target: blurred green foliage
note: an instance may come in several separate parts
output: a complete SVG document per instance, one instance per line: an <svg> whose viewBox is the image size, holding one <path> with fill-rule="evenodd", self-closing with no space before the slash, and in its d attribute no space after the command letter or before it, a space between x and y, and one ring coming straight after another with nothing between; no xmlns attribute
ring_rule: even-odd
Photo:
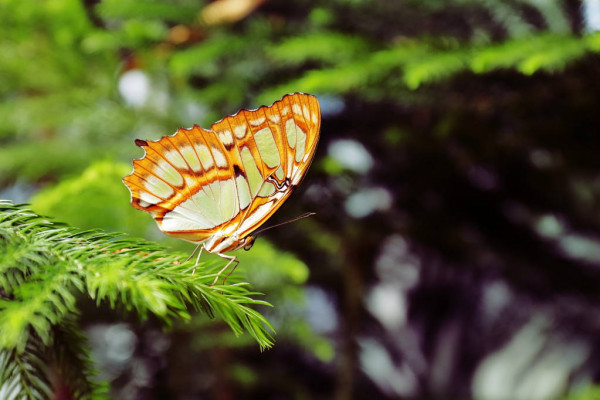
<svg viewBox="0 0 600 400"><path fill-rule="evenodd" d="M242 104L258 105L271 102L288 92L301 91L313 93L361 93L366 96L404 97L405 88L414 89L463 72L485 73L496 69L511 68L529 75L539 71L557 71L588 53L600 51L600 34L589 34L579 37L564 30L522 34L497 43L474 35L466 40L456 37L417 37L397 36L388 41L344 31L333 22L343 1L311 9L306 18L288 22L257 15L235 29L217 27L208 29L196 24L203 4L191 1L103 1L91 9L77 0L22 1L6 0L0 3L3 33L0 43L0 95L3 99L0 109L0 137L5 138L0 153L0 178L6 184L18 179L35 182L41 179L54 179L83 171L91 160L114 157L125 161L132 149L120 142L124 134L131 139L138 132L154 139L173 130L185 117L186 108L191 101L207 108L207 113L194 121L206 124L234 111ZM119 72L128 63L149 73L154 88L147 105L134 111L121 101L117 88ZM188 24L190 38L183 44L173 43L170 38L174 23ZM357 3L347 11L359 13L367 4ZM489 2L489 12L497 11L495 2ZM119 52L129 48L130 56L123 58ZM190 78L203 82L189 86Z"/></svg>
<svg viewBox="0 0 600 400"><path fill-rule="evenodd" d="M455 131L469 132L468 114L453 103L457 93L471 88L494 74L510 73L511 79L532 79L559 74L600 53L600 34L583 29L581 16L572 15L567 2L439 0L393 2L382 0L268 1L247 16L228 24L210 25L202 14L213 2L190 0L108 0L100 1L60 0L0 0L0 191L23 188L35 211L80 228L124 232L165 243L172 248L190 253L192 245L163 237L150 216L132 208L121 177L131 171L130 159L142 156L132 143L134 138L155 139L175 131L178 126L207 125L240 108L272 103L286 93L301 91L317 94L326 100L341 99L360 106L344 116L352 130L340 123L323 134L323 148L337 136L357 129L378 155L377 173L396 162L410 144L423 151L427 172L446 156L464 167L478 160L460 152L463 139ZM261 237L249 253L239 252L240 266L231 278L233 283L245 276L276 307L260 309L277 330L280 346L305 354L311 368L327 370L333 361L355 369L357 346L339 344L345 340L315 331L306 319L306 284L324 285L337 294L351 292L335 306L348 312L340 336L355 334L352 292L361 296L362 285L347 282L356 278L349 261L361 264L364 281L371 279L373 260L353 258L353 252L371 246L373 255L382 247L377 234L343 214L336 192L351 193L376 181L375 176L358 177L320 148L313 170L323 186L321 203L294 196L296 205L279 212L288 216L300 208L318 204L327 213L338 215L326 222L305 220L281 233L278 242L287 241L289 249L310 253L310 266ZM259 361L244 358L255 345L248 337L238 339L227 329L202 316L194 316L189 325L176 325L176 335L190 336L178 344L203 359L207 353L216 359L228 352L234 354L228 372L233 394L249 393L265 384ZM97 272L96 292L100 291L102 280L144 283L144 274L129 270L125 262ZM138 103L128 98L130 89L121 87L127 73L138 71L147 79L147 95ZM305 393L295 378L300 374L288 373L286 395L300 397ZM425 109L445 97L444 86L458 85L443 111ZM484 90L475 105L487 113L495 94ZM151 302L157 281L139 292L157 312L164 304ZM423 131L431 131L448 153L437 154ZM434 207L441 201L428 192L419 202ZM340 371L338 398L351 380ZM461 235L440 230L452 247ZM333 398L333 389L322 393L313 388L313 398ZM105 317L97 308L87 317L90 324ZM206 389L192 388L181 397L210 392ZM404 220L391 210L387 221ZM433 115L441 115L436 124L426 125ZM578 193L590 197L586 182ZM67 296L62 301L69 306L78 299ZM416 104L421 107L405 114L401 112ZM70 280L48 280L65 286ZM394 226L395 232L405 228L404 222ZM412 234L419 236L425 220ZM489 138L486 149L498 145ZM398 198L410 198L399 188ZM336 112L330 111L324 119L333 118ZM172 367L183 375L186 368ZM394 118L379 118L385 112ZM371 393L368 384L361 393ZM340 357L344 351L355 356ZM212 262L219 258L205 255Z"/></svg>
<svg viewBox="0 0 600 400"><path fill-rule="evenodd" d="M55 185L38 192L31 199L32 208L43 215L53 215L60 216L61 221L82 229L91 229L100 227L110 231L125 231L137 236L143 236L148 227L148 221L147 217L133 208L128 201L129 192L120 179L131 172L131 167L124 163L116 163L108 161L100 161L91 165L78 176L66 179Z"/></svg>
<svg viewBox="0 0 600 400"><path fill-rule="evenodd" d="M563 398L560 400L594 400L600 398L600 387L591 385L590 386L576 390L570 395Z"/></svg>

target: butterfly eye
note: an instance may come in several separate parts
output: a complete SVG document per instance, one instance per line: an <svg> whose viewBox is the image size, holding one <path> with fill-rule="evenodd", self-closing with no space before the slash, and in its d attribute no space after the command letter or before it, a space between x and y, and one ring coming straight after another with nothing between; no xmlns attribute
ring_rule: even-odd
<svg viewBox="0 0 600 400"><path fill-rule="evenodd" d="M249 236L245 238L245 243L243 248L247 251L251 249L255 240L255 238L251 236Z"/></svg>

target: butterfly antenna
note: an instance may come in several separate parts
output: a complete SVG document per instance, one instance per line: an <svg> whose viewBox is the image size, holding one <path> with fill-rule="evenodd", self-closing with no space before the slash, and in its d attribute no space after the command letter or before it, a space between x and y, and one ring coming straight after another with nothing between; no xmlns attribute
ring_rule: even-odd
<svg viewBox="0 0 600 400"><path fill-rule="evenodd" d="M267 230L284 225L298 221L298 220L306 218L316 214L315 212L308 212L306 213L301 215L297 217L287 221L271 226L262 229L253 234L252 236L256 237L261 233Z"/></svg>

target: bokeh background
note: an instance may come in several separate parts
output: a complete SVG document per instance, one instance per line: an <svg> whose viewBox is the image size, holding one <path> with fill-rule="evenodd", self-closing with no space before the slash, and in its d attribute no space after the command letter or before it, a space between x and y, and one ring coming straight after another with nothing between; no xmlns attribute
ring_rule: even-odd
<svg viewBox="0 0 600 400"><path fill-rule="evenodd" d="M79 227L119 231L161 242L177 251L190 252L194 246L162 236L148 214L132 209L122 178L142 151L133 145L134 138L155 139L196 123L205 126L241 108L270 104L285 94L300 91L318 95L323 114L321 139L314 163L301 187L269 222L282 222L310 210L315 216L264 234L250 252L241 254L239 270L274 308L262 310L277 329L276 346L262 354L250 337L234 337L224 325L201 316L166 331L154 321L144 322L83 302L82 319L103 379L111 382L111 394L118 399L527 399L600 399L600 302L600 33L600 0L557 0L220 0L211 2L198 0L0 0L0 198L32 203L33 210Z"/></svg>

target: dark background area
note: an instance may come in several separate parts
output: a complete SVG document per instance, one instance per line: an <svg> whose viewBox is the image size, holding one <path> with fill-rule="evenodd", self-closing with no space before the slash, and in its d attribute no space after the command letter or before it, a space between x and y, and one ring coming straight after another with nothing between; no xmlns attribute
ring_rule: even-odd
<svg viewBox="0 0 600 400"><path fill-rule="evenodd" d="M205 127L240 108L270 104L290 92L307 92L319 97L323 115L321 139L314 162L302 185L268 223L278 223L312 210L318 215L264 234L250 252L241 254L239 270L275 308L262 310L278 331L275 347L263 353L249 337L235 338L225 325L201 316L165 332L155 320L141 324L134 318L83 302L82 320L103 378L111 382L111 393L118 399L560 399L597 399L600 376L600 108L600 3L596 1L477 1L297 0L143 1L11 0L0 3L0 198L31 203L34 210L81 228L100 228L148 238L188 253L194 246L164 237L149 216L132 208L121 178L131 171L130 161L141 156L133 139L155 139L196 123Z"/></svg>

